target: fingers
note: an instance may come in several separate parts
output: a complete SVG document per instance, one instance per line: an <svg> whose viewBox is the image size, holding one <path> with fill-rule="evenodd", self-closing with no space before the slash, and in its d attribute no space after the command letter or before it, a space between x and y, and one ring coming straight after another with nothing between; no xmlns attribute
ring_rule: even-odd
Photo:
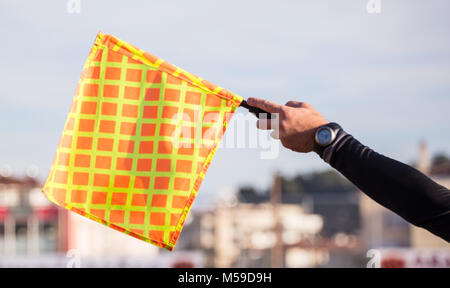
<svg viewBox="0 0 450 288"><path fill-rule="evenodd" d="M278 111L274 114L272 114L272 120L268 119L264 119L260 118L257 122L257 128L264 130L268 130L275 129L279 126L273 121L277 121L274 119L278 119L279 114L281 111L283 106L273 103L269 101L256 98L249 98L247 101L249 105L258 107L267 111L275 109ZM308 103L304 102L293 101L289 101L284 105L293 108L307 108L312 107ZM269 109L266 109L269 107L266 105L270 105Z"/></svg>
<svg viewBox="0 0 450 288"><path fill-rule="evenodd" d="M267 100L256 98L248 98L247 101L247 103L251 106L257 107L266 111L270 113L278 113L281 109L282 106L278 104L271 102Z"/></svg>

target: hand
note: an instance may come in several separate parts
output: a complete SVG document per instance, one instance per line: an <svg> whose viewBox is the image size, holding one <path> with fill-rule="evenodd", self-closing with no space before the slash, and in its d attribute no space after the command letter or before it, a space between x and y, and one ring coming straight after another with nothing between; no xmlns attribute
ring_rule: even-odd
<svg viewBox="0 0 450 288"><path fill-rule="evenodd" d="M246 100L248 104L262 109L270 113L278 114L277 116L271 120L259 119L256 126L260 129L272 129L276 130L272 134L276 138L277 134L283 146L294 151L306 153L313 151L315 132L318 127L330 123L309 104L304 102L289 101L284 106L265 100L257 98L250 98Z"/></svg>

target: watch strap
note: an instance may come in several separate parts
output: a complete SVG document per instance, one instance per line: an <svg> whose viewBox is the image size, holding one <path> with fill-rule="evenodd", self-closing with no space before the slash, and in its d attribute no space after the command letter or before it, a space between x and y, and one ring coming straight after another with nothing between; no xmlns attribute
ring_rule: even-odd
<svg viewBox="0 0 450 288"><path fill-rule="evenodd" d="M340 147L350 138L351 138L351 135L347 133L343 130L341 129L338 133L338 134L332 144L326 147L325 148L321 157L324 161L330 164L331 162L332 157L335 151L339 150Z"/></svg>

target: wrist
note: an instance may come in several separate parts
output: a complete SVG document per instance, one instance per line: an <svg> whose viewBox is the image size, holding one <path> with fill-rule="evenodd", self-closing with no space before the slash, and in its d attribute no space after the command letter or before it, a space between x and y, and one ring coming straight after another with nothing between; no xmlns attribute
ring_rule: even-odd
<svg viewBox="0 0 450 288"><path fill-rule="evenodd" d="M322 158L324 158L324 151L329 147L330 147L342 138L344 132L341 126L336 123L332 122L327 124L326 124L319 127L315 130L313 142L313 150Z"/></svg>

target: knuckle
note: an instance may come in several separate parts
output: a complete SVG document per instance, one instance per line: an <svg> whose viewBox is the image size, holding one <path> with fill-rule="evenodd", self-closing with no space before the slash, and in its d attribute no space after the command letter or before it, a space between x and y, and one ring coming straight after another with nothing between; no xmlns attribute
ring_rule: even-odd
<svg viewBox="0 0 450 288"><path fill-rule="evenodd" d="M285 104L286 106L293 105L294 105L298 102L294 101L291 100L285 103L287 104Z"/></svg>
<svg viewBox="0 0 450 288"><path fill-rule="evenodd" d="M301 102L295 101L291 101L293 100L289 101L285 104L285 106L292 107L301 107Z"/></svg>

